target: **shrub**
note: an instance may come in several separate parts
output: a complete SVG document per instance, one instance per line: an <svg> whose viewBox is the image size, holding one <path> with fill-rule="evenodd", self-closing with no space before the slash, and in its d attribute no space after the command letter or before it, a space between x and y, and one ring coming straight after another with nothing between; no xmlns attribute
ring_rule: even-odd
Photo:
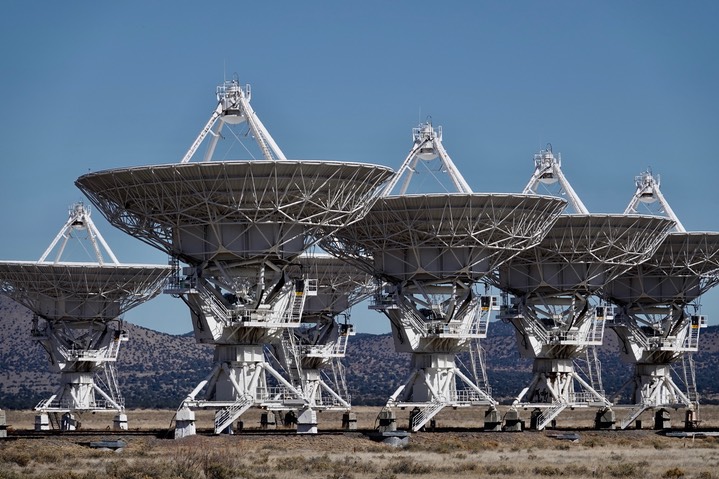
<svg viewBox="0 0 719 479"><path fill-rule="evenodd" d="M21 479L20 475L14 471L2 469L0 469L0 479Z"/></svg>
<svg viewBox="0 0 719 479"><path fill-rule="evenodd" d="M307 458L299 456L294 456L278 459L275 467L280 470L295 471L300 471L307 473L322 471L329 471L333 469L333 462L326 453L325 455L318 457L313 457Z"/></svg>
<svg viewBox="0 0 719 479"><path fill-rule="evenodd" d="M635 478L644 476L648 463L644 461L634 463L630 462L607 466L607 472L613 477L618 477Z"/></svg>
<svg viewBox="0 0 719 479"><path fill-rule="evenodd" d="M654 440L656 441L652 441L652 445L655 449L660 450L661 450L669 448L669 445L659 440Z"/></svg>
<svg viewBox="0 0 719 479"><path fill-rule="evenodd" d="M352 458L345 456L344 461L335 461L335 470L341 473L349 472L362 473L372 473L377 472L377 467L370 461L365 461Z"/></svg>
<svg viewBox="0 0 719 479"><path fill-rule="evenodd" d="M190 477L197 478L204 477L201 475L190 476L186 475L179 475L173 472L173 465L163 461L140 460L129 464L124 461L117 461L106 465L106 470L108 477L120 479L167 479L180 477L189 479Z"/></svg>
<svg viewBox="0 0 719 479"><path fill-rule="evenodd" d="M0 452L0 463L12 463L16 464L21 467L25 467L30 463L32 458L28 452L15 450L6 450Z"/></svg>
<svg viewBox="0 0 719 479"><path fill-rule="evenodd" d="M238 477L235 473L234 469L225 463L213 463L208 465L204 468L204 472L207 479L232 479Z"/></svg>
<svg viewBox="0 0 719 479"><path fill-rule="evenodd" d="M505 464L501 464L497 465L489 465L484 468L484 472L488 475L513 475L517 472L515 468L509 465Z"/></svg>
<svg viewBox="0 0 719 479"><path fill-rule="evenodd" d="M477 463L473 462L461 462L447 469L448 472L458 473L463 472L469 471L473 471L478 469ZM441 470L445 470L443 467Z"/></svg>
<svg viewBox="0 0 719 479"><path fill-rule="evenodd" d="M565 466L563 471L565 475L584 476L584 477L592 475L587 467L583 465L569 464Z"/></svg>
<svg viewBox="0 0 719 479"><path fill-rule="evenodd" d="M401 458L394 461L388 465L387 470L394 474L426 474L432 471L432 468L425 464L420 463L408 458Z"/></svg>
<svg viewBox="0 0 719 479"><path fill-rule="evenodd" d="M674 467L676 468L668 469L663 475L663 477L671 479L676 479L681 478L685 476L685 474L681 469Z"/></svg>
<svg viewBox="0 0 719 479"><path fill-rule="evenodd" d="M553 466L543 466L539 467L536 467L532 470L535 474L543 476L555 476L562 475L562 471L560 468Z"/></svg>
<svg viewBox="0 0 719 479"><path fill-rule="evenodd" d="M70 471L55 471L43 475L43 479L95 479L99 476L93 473L89 473L83 474Z"/></svg>

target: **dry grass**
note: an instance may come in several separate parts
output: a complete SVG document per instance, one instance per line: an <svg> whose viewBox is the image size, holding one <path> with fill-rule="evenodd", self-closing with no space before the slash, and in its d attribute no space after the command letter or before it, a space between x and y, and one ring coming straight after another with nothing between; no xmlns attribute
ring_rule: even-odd
<svg viewBox="0 0 719 479"><path fill-rule="evenodd" d="M0 479L30 478L73 479L116 478L120 479L169 478L217 479L242 478L266 479L331 478L359 479L392 478L540 478L547 477L576 478L654 478L719 479L719 438L683 439L665 437L646 430L602 431L581 430L579 442L566 442L553 437L558 431L511 433L488 433L477 431L422 432L413 434L409 446L397 448L373 442L360 434L324 434L313 436L242 434L216 437L200 435L179 440L163 440L148 436L124 436L129 445L120 452L94 450L84 445L98 436L53 436L40 439L20 439L0 442ZM130 411L131 424L167 428L172 411ZM483 417L479 411L448 411L438 422L463 421L476 425L474 419ZM378 409L359 410L361 428L373 421ZM23 414L8 410L9 422L17 427ZM83 423L90 426L100 415ZM123 437L109 432L106 437Z"/></svg>
<svg viewBox="0 0 719 479"><path fill-rule="evenodd" d="M558 476L565 478L595 477L606 478L712 478L719 463L719 442L712 439L690 441L656 436L651 431L631 432L625 437L621 433L603 432L584 433L578 443L561 442L543 433L419 433L412 436L410 447L396 448L372 442L360 435L280 436L227 436L219 437L197 436L176 441L155 439L143 436L128 438L128 447L121 452L97 451L81 444L90 438L66 437L59 439L24 439L0 443L0 478L54 478L93 479L97 477L116 478L267 478L286 479L309 478L347 478L364 479L401 477L442 478L524 477L531 478Z"/></svg>

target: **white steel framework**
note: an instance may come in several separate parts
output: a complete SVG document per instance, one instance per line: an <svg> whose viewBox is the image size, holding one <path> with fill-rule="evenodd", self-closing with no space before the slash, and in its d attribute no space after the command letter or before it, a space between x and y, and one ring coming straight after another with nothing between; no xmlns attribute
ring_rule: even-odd
<svg viewBox="0 0 719 479"><path fill-rule="evenodd" d="M345 356L349 337L354 335L353 325L347 321L350 308L370 295L375 288L372 276L356 269L351 265L328 254L314 251L303 254L297 259L301 267L300 275L307 278L306 299L299 327L285 330L281 338L272 345L276 357L292 383L302 390L311 410L335 410L350 411L351 400L346 381L342 360ZM344 321L338 321L344 315Z"/></svg>
<svg viewBox="0 0 719 479"><path fill-rule="evenodd" d="M626 428L647 409L687 407L687 423L690 427L698 411L699 399L693 373L694 368L692 354L698 350L700 328L706 326L706 318L700 314L700 296L719 282L719 233L703 232L687 232L659 189L659 179L647 171L636 177L636 191L625 211L630 212L644 208L675 221L674 232L667 237L651 259L625 273L608 285L607 297L618 306L614 321L608 324L615 331L621 343L622 360L634 365L634 374L626 385L631 387L630 409L620 423L620 428ZM681 362L683 367L677 371L676 365Z"/></svg>
<svg viewBox="0 0 719 479"><path fill-rule="evenodd" d="M515 327L520 354L534 360L532 382L516 397L515 406L545 409L536 420L535 428L543 429L567 407L588 407L608 408L612 404L605 397L601 384L599 363L595 361L591 347L601 345L607 313L606 305L594 303L593 296L612 278L651 255L672 224L669 220L649 216L629 215L561 215L539 246L517 256L499 268L497 286L514 297L511 305L504 305L501 317ZM580 376L575 364L578 359L586 358L589 353L588 369Z"/></svg>
<svg viewBox="0 0 719 479"><path fill-rule="evenodd" d="M410 419L410 429L417 431L427 423L444 407L495 406L496 402L491 396L483 369L482 353L477 340L486 336L492 298L477 290L478 283L502 262L539 241L565 204L562 200L534 195L487 195L473 194L442 146L440 134L428 122L413 131L414 143L407 158L385 190L385 194L363 219L339 231L332 240L323 244L327 250L377 277L383 284L371 307L384 313L390 319L396 351L412 354L411 375L388 400L387 407L415 408ZM440 158L442 172L446 172L459 192L432 194L404 194L421 161L425 162ZM458 353L471 353L472 368L462 371L455 360ZM398 186L400 195L391 196Z"/></svg>
<svg viewBox="0 0 719 479"><path fill-rule="evenodd" d="M70 208L69 219L38 262L0 262L0 291L33 311L32 336L47 352L53 368L60 373L60 386L51 397L40 402L35 409L46 417L47 413L65 413L111 411L124 415L124 403L116 380L115 365L121 343L128 339L121 317L124 312L158 294L164 281L172 271L169 266L120 264L90 218L89 211L80 203ZM62 259L70 241L89 243L94 262L69 262ZM74 429L73 419L63 420L62 429ZM57 254L52 262L45 261L54 250ZM127 424L125 419L116 421L121 428ZM111 263L106 263L105 256L111 258Z"/></svg>
<svg viewBox="0 0 719 479"><path fill-rule="evenodd" d="M180 297L190 308L195 338L201 342L215 345L215 362L212 372L187 397L178 411L176 437L194 433L194 417L189 408L208 407L216 409L215 432L223 431L251 406L273 409L306 408L310 402L303 391L273 367L265 358L264 345L280 341L287 328L299 328L307 296L308 278L292 276L293 263L299 255L320 238L362 217L370 207L384 183L391 175L392 169L373 165L324 161L271 160L189 162L196 148L212 127L208 125L202 132L182 163L112 170L84 175L75 182L114 226L168 253L188 266L179 272L165 291ZM216 114L223 118L234 115L251 123L257 121L258 132L252 134L259 143L270 138L247 104L248 91L225 85ZM237 100L238 108L227 106L228 95Z"/></svg>
<svg viewBox="0 0 719 479"><path fill-rule="evenodd" d="M589 214L589 212L564 175L561 169L561 155L557 154L556 158L553 153L551 144L548 144L545 150L540 150L540 153L534 155L535 170L523 193L528 194L547 194L565 198L568 204L565 213L570 214Z"/></svg>
<svg viewBox="0 0 719 479"><path fill-rule="evenodd" d="M542 430L568 407L597 407L601 410L610 408L611 402L605 397L601 381L601 367L594 348L601 345L608 309L596 296L607 282L632 266L648 259L673 224L670 220L638 215L591 215L562 172L560 158L554 156L550 146L534 156L535 170L524 192L546 191L568 199L567 211L575 214L563 214L538 246L517 256L499 268L496 285L512 297L511 305L507 296L500 318L514 326L521 355L533 359L533 376L531 382L516 398L515 406L536 408L538 412L531 425Z"/></svg>
<svg viewBox="0 0 719 479"><path fill-rule="evenodd" d="M660 190L660 179L659 175L653 175L651 170L648 170L635 177L636 190L625 211L625 214L638 214L640 213L668 217L676 223L671 231L682 232L686 232L685 228Z"/></svg>
<svg viewBox="0 0 719 479"><path fill-rule="evenodd" d="M420 183L419 175L424 174L430 183L445 186L448 191L454 191L467 194L472 193L471 188L457 169L444 147L442 141L442 127L434 128L430 121L420 125L412 130L413 146L397 173L386 186L383 195L387 196L393 194L403 195L410 193L409 188L412 183ZM443 185L443 177L450 179L450 184ZM424 186L427 182L422 182Z"/></svg>
<svg viewBox="0 0 719 479"><path fill-rule="evenodd" d="M250 105L251 93L251 88L248 83L244 89L240 84L236 77L217 87L216 95L218 103L210 118L181 161L181 163L186 163L192 160L198 149L209 134L211 138L202 161L209 161L213 158L219 140L223 138L222 133L223 127L246 123L252 136L260 150L263 158L267 160L286 160L285 156L255 112Z"/></svg>

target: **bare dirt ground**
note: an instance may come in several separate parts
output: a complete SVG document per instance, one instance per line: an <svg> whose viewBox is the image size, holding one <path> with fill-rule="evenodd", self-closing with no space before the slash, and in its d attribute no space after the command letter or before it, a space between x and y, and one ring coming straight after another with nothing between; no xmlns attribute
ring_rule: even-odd
<svg viewBox="0 0 719 479"><path fill-rule="evenodd" d="M650 429L652 418L648 413L642 418L645 429L618 431L595 431L590 429L594 415L593 410L566 411L557 423L558 429L517 433L481 431L484 409L443 411L437 418L438 431L413 433L407 446L394 447L373 441L361 432L340 432L341 413L318 413L321 434L299 436L280 427L276 433L258 434L260 411L251 411L243 416L244 430L232 436L203 434L179 440L161 439L154 434L138 435L139 431L161 431L169 429L174 411L129 410L130 431L126 433L105 430L112 420L112 415L96 414L81 418L83 428L75 434L23 437L21 433L30 434L34 423L34 412L7 411L11 439L0 441L0 479L31 478L72 479L118 478L205 478L209 479L250 478L264 479L333 478L360 479L418 477L428 479L510 477L533 478L556 476L567 478L719 478L719 437L669 437ZM359 429L372 429L380 408L356 408ZM703 407L701 428L719 430L719 407ZM88 448L89 443L100 439L124 439L128 446L117 451ZM198 429L210 428L212 411L198 411ZM672 410L674 427L683 427L683 412ZM576 431L580 439L573 442L557 437ZM397 411L400 428L406 424L408 411Z"/></svg>

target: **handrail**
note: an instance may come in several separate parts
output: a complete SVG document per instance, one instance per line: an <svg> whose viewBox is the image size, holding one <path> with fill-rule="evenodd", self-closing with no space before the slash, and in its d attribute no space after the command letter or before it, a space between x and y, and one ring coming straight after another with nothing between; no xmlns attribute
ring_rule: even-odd
<svg viewBox="0 0 719 479"><path fill-rule="evenodd" d="M424 408L412 418L412 431L416 432L419 430L436 415L439 411L445 407L445 404L441 402L431 402L430 405Z"/></svg>
<svg viewBox="0 0 719 479"><path fill-rule="evenodd" d="M542 412L537 419L536 430L542 430L569 405L566 403L555 403L550 407Z"/></svg>
<svg viewBox="0 0 719 479"><path fill-rule="evenodd" d="M73 401L65 400L57 400L55 394L49 398L41 401L35 406L34 410L62 409L73 410L91 410L98 409L117 410L117 408L109 401L102 399L89 402L87 408L83 408L77 407L77 404ZM115 399L115 402L120 406L124 408L125 404L124 398L120 397Z"/></svg>
<svg viewBox="0 0 719 479"><path fill-rule="evenodd" d="M220 410L216 414L214 423L215 429L215 434L219 434L231 424L238 417L254 404L254 399L249 394L245 394L238 399L235 403L230 406Z"/></svg>

